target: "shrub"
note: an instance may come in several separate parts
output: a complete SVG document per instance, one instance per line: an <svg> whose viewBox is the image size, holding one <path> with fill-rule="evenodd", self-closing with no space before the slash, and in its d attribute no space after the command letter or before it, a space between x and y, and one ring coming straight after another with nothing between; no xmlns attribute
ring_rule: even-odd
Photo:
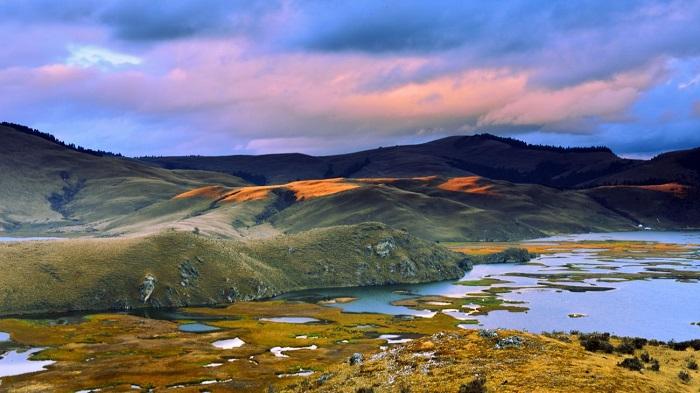
<svg viewBox="0 0 700 393"><path fill-rule="evenodd" d="M673 349L679 351L685 351L688 347L692 348L697 351L700 350L700 339L695 339L693 340L686 341L680 342L676 342L672 341L668 343L668 346Z"/></svg>
<svg viewBox="0 0 700 393"><path fill-rule="evenodd" d="M613 345L609 341L610 335L607 333L593 333L589 334L582 334L579 336L579 340L582 346L588 351L602 351L608 353L612 353L614 349Z"/></svg>
<svg viewBox="0 0 700 393"><path fill-rule="evenodd" d="M622 354L634 354L635 348L634 343L630 340L628 340L624 339L615 349L615 351Z"/></svg>
<svg viewBox="0 0 700 393"><path fill-rule="evenodd" d="M648 352L644 352L640 355L640 359L644 362L646 363L650 362L651 358Z"/></svg>
<svg viewBox="0 0 700 393"><path fill-rule="evenodd" d="M687 361L687 368L691 370L698 370L698 365L694 358L693 360L692 358Z"/></svg>
<svg viewBox="0 0 700 393"><path fill-rule="evenodd" d="M374 393L374 391L373 387L362 387L357 389L356 393Z"/></svg>
<svg viewBox="0 0 700 393"><path fill-rule="evenodd" d="M635 357L630 357L632 358L625 358L624 360L617 364L619 366L634 371L641 371L643 367L643 365L639 358Z"/></svg>
<svg viewBox="0 0 700 393"><path fill-rule="evenodd" d="M658 360L653 358L651 358L649 362L650 363L649 368L650 370L655 371L659 371L660 369L660 365Z"/></svg>
<svg viewBox="0 0 700 393"><path fill-rule="evenodd" d="M486 393L487 391L485 386L486 380L483 376L478 376L468 383L461 385L458 392L461 393Z"/></svg>
<svg viewBox="0 0 700 393"><path fill-rule="evenodd" d="M691 378L690 374L686 371L685 370L681 370L678 374L678 376L681 381L685 383L687 383L689 382Z"/></svg>

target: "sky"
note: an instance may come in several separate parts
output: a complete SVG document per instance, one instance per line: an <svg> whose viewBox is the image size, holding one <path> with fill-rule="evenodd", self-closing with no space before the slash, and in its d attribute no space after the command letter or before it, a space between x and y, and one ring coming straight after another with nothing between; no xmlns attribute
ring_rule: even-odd
<svg viewBox="0 0 700 393"><path fill-rule="evenodd" d="M700 146L700 1L535 1L402 1L360 0L337 1L111 0L1 0L0 7L0 120L28 125L79 145L131 155L210 155L300 152L311 154L329 154L485 132L551 145L606 145L625 157L650 157L661 152Z"/></svg>

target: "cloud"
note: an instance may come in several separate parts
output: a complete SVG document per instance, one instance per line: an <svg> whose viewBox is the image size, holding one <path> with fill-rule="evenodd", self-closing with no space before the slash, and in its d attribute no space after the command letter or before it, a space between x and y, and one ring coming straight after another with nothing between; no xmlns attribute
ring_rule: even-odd
<svg viewBox="0 0 700 393"><path fill-rule="evenodd" d="M108 49L94 46L89 46L69 45L68 48L70 54L65 63L68 65L84 68L95 67L102 69L108 69L131 65L137 65L142 63L142 59L138 57L112 51Z"/></svg>
<svg viewBox="0 0 700 393"><path fill-rule="evenodd" d="M700 64L700 2L616 1L612 2L516 1L505 3L447 1L437 4L420 1L370 1L334 2L286 0L246 2L175 0L165 4L142 0L77 0L59 5L52 1L0 1L0 32L8 43L0 55L0 118L58 131L64 140L73 135L90 146L136 154L161 151L216 154L273 151L286 148L319 153L415 141L456 133L488 131L572 143L615 141L614 135L624 135L625 142L615 146L626 151L653 149L655 144L635 135L640 132L657 137L665 130L678 136L663 146L695 143L688 134L699 125L695 114L700 97L695 80ZM153 138L133 138L142 131Z"/></svg>
<svg viewBox="0 0 700 393"><path fill-rule="evenodd" d="M224 36L241 33L252 34L263 19L264 15L279 7L279 3L272 1L247 1L233 2L222 0L173 0L163 3L144 0L76 0L60 4L49 0L38 0L29 2L20 0L7 0L0 3L0 12L4 17L6 22L18 22L22 24L34 24L38 23L75 25L76 24L100 25L110 30L112 35L120 40L139 42L154 42L201 36Z"/></svg>

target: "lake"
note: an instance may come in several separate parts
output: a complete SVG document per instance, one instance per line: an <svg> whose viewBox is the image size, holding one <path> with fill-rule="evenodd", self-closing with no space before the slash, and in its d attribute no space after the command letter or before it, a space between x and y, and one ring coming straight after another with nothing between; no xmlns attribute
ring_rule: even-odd
<svg viewBox="0 0 700 393"><path fill-rule="evenodd" d="M500 288L503 292L499 297L516 305L529 308L526 312L491 311L486 315L468 315L469 309L445 312L460 319L478 319L478 324L464 327L508 328L538 332L558 330L603 331L625 336L636 336L666 340L686 340L700 337L700 327L691 323L700 321L700 284L695 280L685 280L650 278L642 279L641 275L659 272L700 272L700 258L694 245L700 245L700 232L661 232L645 231L639 232L569 235L535 240L532 242L625 241L658 241L689 246L688 252L661 257L655 255L631 254L623 258L597 255L596 250L582 248L540 256L527 264L500 264L476 265L459 281L467 281L491 278L509 281L488 286L464 286L452 281L411 285L339 288L302 291L284 295L279 298L313 301L341 297L356 297L355 301L347 303L330 303L334 307L339 307L348 312L368 312L427 317L434 315L435 311L396 305L391 303L421 296L439 296L449 298L460 298L492 288ZM602 275L598 278L572 280L571 276L590 273ZM627 274L635 279L623 280L611 278ZM553 274L565 275L552 281Z"/></svg>
<svg viewBox="0 0 700 393"><path fill-rule="evenodd" d="M62 238L52 237L4 237L0 236L0 242L10 242L29 241L50 240L58 240Z"/></svg>

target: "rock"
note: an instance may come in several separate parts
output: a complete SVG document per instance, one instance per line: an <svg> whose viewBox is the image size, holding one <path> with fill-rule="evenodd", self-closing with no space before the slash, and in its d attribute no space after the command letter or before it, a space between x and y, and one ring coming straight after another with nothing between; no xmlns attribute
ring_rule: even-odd
<svg viewBox="0 0 700 393"><path fill-rule="evenodd" d="M479 333L478 333L480 337L490 339L499 337L498 336L498 334L496 330L490 329L479 329Z"/></svg>
<svg viewBox="0 0 700 393"><path fill-rule="evenodd" d="M318 385L321 385L328 381L334 375L331 373L324 373L316 381Z"/></svg>
<svg viewBox="0 0 700 393"><path fill-rule="evenodd" d="M402 277L412 277L416 276L417 272L417 267L416 263L411 260L407 258L403 258L396 268Z"/></svg>
<svg viewBox="0 0 700 393"><path fill-rule="evenodd" d="M515 347L516 348L521 346L523 341L521 337L517 336L513 335L515 336L509 336L499 340L498 341L495 346L496 349L502 349L506 348Z"/></svg>
<svg viewBox="0 0 700 393"><path fill-rule="evenodd" d="M147 302L151 296L155 288L156 279L152 274L147 274L139 287L140 298L143 303Z"/></svg>
<svg viewBox="0 0 700 393"><path fill-rule="evenodd" d="M396 246L395 240L391 237L381 241L374 246L374 250L377 255L383 258L385 258L391 255Z"/></svg>
<svg viewBox="0 0 700 393"><path fill-rule="evenodd" d="M357 365L362 364L362 363L364 359L362 354L360 353L353 353L353 354L349 359L349 364L352 365Z"/></svg>
<svg viewBox="0 0 700 393"><path fill-rule="evenodd" d="M199 272L197 268L189 260L180 264L179 269L181 279L180 284L184 287L188 286L191 282L199 276Z"/></svg>

